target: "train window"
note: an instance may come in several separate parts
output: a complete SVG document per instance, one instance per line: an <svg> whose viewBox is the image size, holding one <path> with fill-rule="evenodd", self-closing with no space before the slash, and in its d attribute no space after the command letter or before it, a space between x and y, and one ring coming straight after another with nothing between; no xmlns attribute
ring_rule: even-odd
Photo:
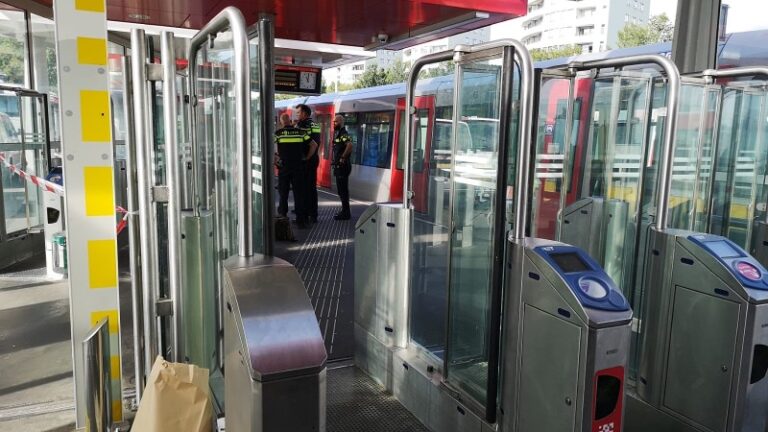
<svg viewBox="0 0 768 432"><path fill-rule="evenodd" d="M393 122L394 112L377 112L373 113L362 113L359 126L348 127L348 131L352 137L354 146L353 151L352 163L367 166L382 168L388 168L391 156L393 129Z"/></svg>

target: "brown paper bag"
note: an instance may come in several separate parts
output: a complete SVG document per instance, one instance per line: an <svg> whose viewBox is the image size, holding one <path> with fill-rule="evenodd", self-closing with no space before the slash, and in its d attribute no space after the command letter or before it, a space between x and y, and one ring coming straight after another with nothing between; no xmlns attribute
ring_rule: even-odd
<svg viewBox="0 0 768 432"><path fill-rule="evenodd" d="M158 355L150 373L131 431L142 432L210 432L212 427L212 409L209 391L209 370L192 365L168 362Z"/></svg>

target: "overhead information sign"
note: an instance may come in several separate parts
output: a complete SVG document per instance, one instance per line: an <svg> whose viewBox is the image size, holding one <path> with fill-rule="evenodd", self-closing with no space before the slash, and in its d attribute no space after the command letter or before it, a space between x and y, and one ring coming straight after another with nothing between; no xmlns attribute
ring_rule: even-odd
<svg viewBox="0 0 768 432"><path fill-rule="evenodd" d="M306 95L319 95L322 91L322 79L321 77L322 69L314 67L285 65L275 65L275 93L286 93Z"/></svg>

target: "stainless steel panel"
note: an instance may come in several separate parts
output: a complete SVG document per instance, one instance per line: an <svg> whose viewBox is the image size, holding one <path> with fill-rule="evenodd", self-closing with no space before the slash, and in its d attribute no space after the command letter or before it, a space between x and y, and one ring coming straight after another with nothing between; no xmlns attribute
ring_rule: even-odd
<svg viewBox="0 0 768 432"><path fill-rule="evenodd" d="M741 425L736 425L746 431L768 431L768 378L765 367L768 360L768 323L768 305L750 305L750 311L748 315L750 320L747 336L746 351L742 358L741 372L737 378L739 391L743 391L744 397L743 406L744 414L741 419Z"/></svg>
<svg viewBox="0 0 768 432"><path fill-rule="evenodd" d="M519 388L521 396L517 411L518 421L515 430L520 432L555 431L563 432L576 430L576 414L579 398L579 361L581 346L581 331L578 326L530 306L525 305L523 314L521 380Z"/></svg>
<svg viewBox="0 0 768 432"><path fill-rule="evenodd" d="M724 430L728 417L729 404L723 400L723 396L730 393L732 382L735 351L736 333L739 317L739 304L678 286L675 289L675 298L672 312L674 316L670 334L669 357L666 374L664 406L712 430Z"/></svg>
<svg viewBox="0 0 768 432"><path fill-rule="evenodd" d="M233 292L225 308L242 319L237 323L242 326L242 337L249 353L252 377L258 380L268 380L282 378L286 376L307 374L311 370L318 372L324 368L327 358L324 342L320 332L314 310L308 297L299 274L292 265L278 258L256 255L252 257L233 257L225 262L225 289Z"/></svg>
<svg viewBox="0 0 768 432"><path fill-rule="evenodd" d="M85 429L91 432L109 432L111 428L112 417L111 394L112 387L111 376L111 366L109 342L109 318L102 318L93 328L82 342L85 369L85 379L84 384L87 391Z"/></svg>
<svg viewBox="0 0 768 432"><path fill-rule="evenodd" d="M438 385L430 385L429 420L428 426L431 430L437 432L481 432L481 419L476 415L465 405L456 400L446 391L445 387Z"/></svg>
<svg viewBox="0 0 768 432"><path fill-rule="evenodd" d="M683 422L677 418L650 405L634 392L628 391L626 395L625 423L624 432L702 432L690 425Z"/></svg>
<svg viewBox="0 0 768 432"><path fill-rule="evenodd" d="M392 393L401 403L408 410L423 424L428 424L430 403L430 387L434 386L427 377L423 375L414 367L405 360L395 354L392 369Z"/></svg>
<svg viewBox="0 0 768 432"><path fill-rule="evenodd" d="M226 261L225 293L226 311L224 319L225 327L225 381L227 429L236 432L280 432L285 431L310 432L325 431L326 353L315 315L300 278L294 267L280 259L257 255L252 257L236 257Z"/></svg>
<svg viewBox="0 0 768 432"><path fill-rule="evenodd" d="M354 328L355 340L355 356L354 358L356 366L365 372L380 385L391 391L392 389L392 358L390 350L380 341L365 329L361 327L356 323Z"/></svg>
<svg viewBox="0 0 768 432"><path fill-rule="evenodd" d="M599 261L602 261L604 255L603 248L603 236L600 230L602 225L603 215L603 198L590 197L582 199L568 206L563 212L563 220L560 231L560 241L584 249L590 256Z"/></svg>
<svg viewBox="0 0 768 432"><path fill-rule="evenodd" d="M357 223L355 235L355 262L354 274L355 280L354 293L355 323L369 332L374 332L376 319L376 300L378 281L378 226L376 222L380 219L378 205L374 204L366 212Z"/></svg>
<svg viewBox="0 0 768 432"><path fill-rule="evenodd" d="M182 324L185 352L185 361L212 370L216 368L218 343L218 303L215 276L215 247L213 239L213 214L209 211L204 211L195 217L191 211L184 211L182 215L182 253L183 261L182 287L183 293L180 308L184 311Z"/></svg>

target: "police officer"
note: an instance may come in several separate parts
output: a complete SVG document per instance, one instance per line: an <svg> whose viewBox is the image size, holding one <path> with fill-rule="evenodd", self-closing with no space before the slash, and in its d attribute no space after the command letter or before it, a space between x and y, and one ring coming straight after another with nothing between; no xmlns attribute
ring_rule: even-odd
<svg viewBox="0 0 768 432"><path fill-rule="evenodd" d="M310 222L317 222L318 210L317 179L317 171L319 164L319 158L317 152L317 146L309 152L305 173L305 208ZM318 145L321 143L320 138L321 129L319 125L314 122L311 117L311 108L304 104L300 104L296 107L298 114L298 128L305 130L310 136L313 141Z"/></svg>
<svg viewBox="0 0 768 432"><path fill-rule="evenodd" d="M289 115L284 113L280 117L281 128L275 132L275 141L277 148L277 154L276 163L278 167L278 188L280 197L279 201L278 212L283 217L287 216L288 206L288 190L293 189L297 216L296 223L301 229L308 222L305 201L305 168L308 157L316 151L317 145L304 130L293 126Z"/></svg>
<svg viewBox="0 0 768 432"><path fill-rule="evenodd" d="M351 164L349 160L352 150L352 141L344 125L344 117L340 115L336 115L334 119L334 131L333 150L334 162L333 167L334 175L336 179L337 189L342 205L342 210L334 216L334 220L349 220L351 216L349 200L349 177L351 170Z"/></svg>

